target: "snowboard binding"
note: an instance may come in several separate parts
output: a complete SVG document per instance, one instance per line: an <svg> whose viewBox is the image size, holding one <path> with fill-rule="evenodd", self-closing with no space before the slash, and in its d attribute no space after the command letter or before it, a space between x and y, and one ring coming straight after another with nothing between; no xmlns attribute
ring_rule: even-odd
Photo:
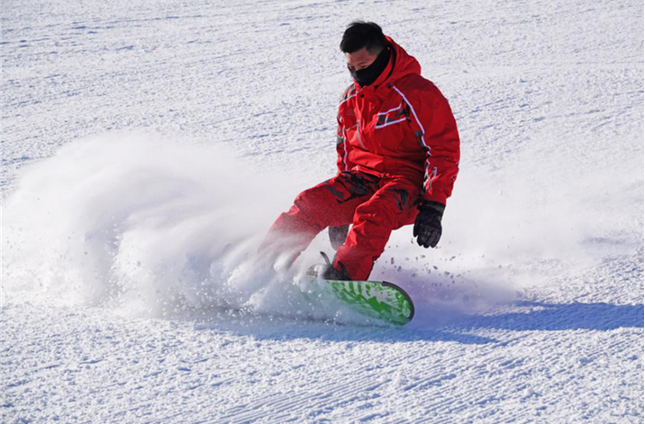
<svg viewBox="0 0 645 424"><path fill-rule="evenodd" d="M309 277L317 278L326 280L345 281L351 281L351 277L349 276L343 263L341 262L338 263L341 268L341 270L336 269L325 252L321 251L320 253L326 264L317 264L310 267L306 274Z"/></svg>

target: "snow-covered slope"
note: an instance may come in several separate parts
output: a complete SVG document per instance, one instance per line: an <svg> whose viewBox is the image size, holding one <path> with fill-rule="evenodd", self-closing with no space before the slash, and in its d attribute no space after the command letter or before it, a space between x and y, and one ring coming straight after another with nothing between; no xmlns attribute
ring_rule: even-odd
<svg viewBox="0 0 645 424"><path fill-rule="evenodd" d="M639 423L643 415L643 3L636 1L433 2L427 1L261 1L219 2L166 0L86 2L71 0L8 0L2 6L2 253L0 352L1 422L224 422ZM451 102L462 136L461 172L446 212L440 250L422 250L412 242L410 227L397 231L372 276L400 283L415 299L418 316L405 328L370 327L343 311L310 309L288 278L279 282L257 273L249 257L272 221L301 190L334 174L336 100L350 81L338 43L345 25L357 17L374 21L421 62L425 76L435 82ZM317 250L331 250L323 235L299 261L290 278L317 259ZM337 315L345 326L323 320Z"/></svg>

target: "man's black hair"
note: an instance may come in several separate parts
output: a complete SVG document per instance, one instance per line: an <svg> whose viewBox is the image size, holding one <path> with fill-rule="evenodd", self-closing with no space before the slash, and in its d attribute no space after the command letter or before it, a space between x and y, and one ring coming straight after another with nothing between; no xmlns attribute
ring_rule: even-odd
<svg viewBox="0 0 645 424"><path fill-rule="evenodd" d="M365 47L370 53L375 54L380 53L383 49L387 47L387 41L380 26L373 22L355 21L348 26L343 35L340 45L341 51L345 53L353 53Z"/></svg>

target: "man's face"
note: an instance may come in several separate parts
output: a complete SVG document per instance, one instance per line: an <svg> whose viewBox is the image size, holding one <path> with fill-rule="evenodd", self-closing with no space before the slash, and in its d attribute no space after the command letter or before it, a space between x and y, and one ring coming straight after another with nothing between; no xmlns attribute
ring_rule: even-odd
<svg viewBox="0 0 645 424"><path fill-rule="evenodd" d="M359 50L355 52L351 53L345 53L347 65L350 69L358 71L366 68L370 66L375 61L379 54L379 52L374 54L370 52L364 47Z"/></svg>

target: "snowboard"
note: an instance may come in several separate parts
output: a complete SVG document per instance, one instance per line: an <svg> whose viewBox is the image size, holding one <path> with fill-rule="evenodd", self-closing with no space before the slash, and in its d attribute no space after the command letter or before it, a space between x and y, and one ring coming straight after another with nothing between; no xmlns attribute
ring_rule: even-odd
<svg viewBox="0 0 645 424"><path fill-rule="evenodd" d="M403 289L392 283L381 281L356 281L324 280L308 274L304 279L306 287L300 287L308 301L323 303L333 298L348 306L354 311L360 314L388 324L402 326L409 322L414 316L414 305L410 297Z"/></svg>

